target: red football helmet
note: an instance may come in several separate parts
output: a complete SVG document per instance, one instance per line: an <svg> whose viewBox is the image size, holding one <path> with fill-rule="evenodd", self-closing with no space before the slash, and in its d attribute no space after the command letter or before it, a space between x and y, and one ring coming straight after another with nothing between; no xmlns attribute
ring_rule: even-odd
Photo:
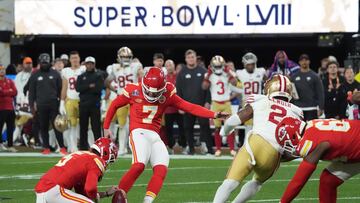
<svg viewBox="0 0 360 203"><path fill-rule="evenodd" d="M111 140L110 138L106 138L102 137L102 138L97 139L93 145L92 144L91 149L93 149L99 153L101 158L102 159L104 160L106 164L108 164L115 161L117 157L118 152L118 148L116 146Z"/></svg>
<svg viewBox="0 0 360 203"><path fill-rule="evenodd" d="M292 153L290 154L294 154L296 148L301 138L301 133L305 126L305 122L302 121L298 119L291 117L285 117L277 126L275 133L276 140L283 149L283 150Z"/></svg>
<svg viewBox="0 0 360 203"><path fill-rule="evenodd" d="M142 90L145 98L148 102L153 103L159 100L162 95L166 90L166 80L165 76L163 72L160 68L156 67L151 67L145 74L142 79Z"/></svg>

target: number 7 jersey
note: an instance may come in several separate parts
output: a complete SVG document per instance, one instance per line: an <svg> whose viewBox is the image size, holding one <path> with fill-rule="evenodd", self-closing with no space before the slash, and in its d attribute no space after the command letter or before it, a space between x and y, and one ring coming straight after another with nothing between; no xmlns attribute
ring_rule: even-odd
<svg viewBox="0 0 360 203"><path fill-rule="evenodd" d="M274 99L270 99L268 96L255 94L256 95L250 95L246 100L246 105L250 105L253 110L253 133L258 134L271 144L275 149L281 152L281 148L276 139L275 134L276 128L278 123L285 117L292 117L303 120L303 114L302 110L298 107L288 102L282 100Z"/></svg>
<svg viewBox="0 0 360 203"><path fill-rule="evenodd" d="M112 117L115 113L117 108L130 104L130 121L129 126L131 131L138 128L142 128L154 131L159 133L161 124L162 116L165 110L168 106L172 106L179 109L197 116L207 118L215 118L215 113L205 108L198 105L192 104L182 99L176 94L176 90L173 84L166 82L166 90L164 94L160 97L158 101L151 103L146 100L143 94L141 84L129 84L124 88L123 93L114 100L110 106L104 121L104 129L108 129L110 125Z"/></svg>

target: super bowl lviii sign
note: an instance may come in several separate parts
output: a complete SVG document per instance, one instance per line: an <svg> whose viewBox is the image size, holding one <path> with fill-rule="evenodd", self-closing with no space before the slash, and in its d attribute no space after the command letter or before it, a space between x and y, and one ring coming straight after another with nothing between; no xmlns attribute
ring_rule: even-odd
<svg viewBox="0 0 360 203"><path fill-rule="evenodd" d="M222 0L87 0L15 0L15 34L72 35L132 35L137 34L142 35L185 34L235 34L258 33L298 33L321 32L357 32L359 28L359 0L353 0Z"/></svg>

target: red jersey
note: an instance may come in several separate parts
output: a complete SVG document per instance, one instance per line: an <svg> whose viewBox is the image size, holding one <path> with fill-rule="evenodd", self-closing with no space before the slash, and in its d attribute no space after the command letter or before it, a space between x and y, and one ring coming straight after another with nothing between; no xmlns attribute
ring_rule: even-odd
<svg viewBox="0 0 360 203"><path fill-rule="evenodd" d="M17 94L17 90L13 81L12 80L5 77L1 80L0 81L0 110L14 110L14 98Z"/></svg>
<svg viewBox="0 0 360 203"><path fill-rule="evenodd" d="M346 120L324 119L317 119L315 120L309 121L307 127L303 136L296 149L296 150L301 157L304 157L313 151L316 147L316 146L322 142L329 142L331 146L329 150L326 153L322 160L335 160L339 159L340 161L349 162L360 161L360 120Z"/></svg>
<svg viewBox="0 0 360 203"><path fill-rule="evenodd" d="M151 103L146 100L143 95L141 83L131 84L126 85L124 89L122 94L117 97L111 104L105 118L104 123L104 129L108 129L115 113L117 109L130 103L130 132L134 129L141 128L152 130L158 133L160 131L162 115L167 107L170 106L174 107L199 117L210 118L215 118L215 112L209 110L201 106L190 103L180 98L176 93L176 89L172 83L166 82L166 90L157 102Z"/></svg>
<svg viewBox="0 0 360 203"><path fill-rule="evenodd" d="M52 168L48 172L42 176L40 180L35 187L35 191L38 193L45 192L57 185L66 189L70 190L74 188L76 192L85 196L91 199L95 199L97 194L97 184L102 175L105 170L105 162L97 155L87 151L79 151L68 155L64 157Z"/></svg>

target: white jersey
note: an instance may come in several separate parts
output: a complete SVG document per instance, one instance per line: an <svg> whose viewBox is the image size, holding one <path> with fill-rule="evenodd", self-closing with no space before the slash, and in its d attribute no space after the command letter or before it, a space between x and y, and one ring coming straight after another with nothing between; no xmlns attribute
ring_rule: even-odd
<svg viewBox="0 0 360 203"><path fill-rule="evenodd" d="M244 92L245 97L251 94L262 94L262 85L263 79L266 74L266 70L263 68L255 68L253 73L249 73L246 69L238 70L236 71L236 75L237 77L241 82L243 84Z"/></svg>
<svg viewBox="0 0 360 203"><path fill-rule="evenodd" d="M283 118L289 116L303 120L303 114L302 110L298 107L290 103L280 100L274 99L270 99L265 95L254 95L249 96L246 101L246 104L251 106L253 110L253 132L261 136L266 140L276 149L280 152L280 147L277 141L275 136L275 132L277 125Z"/></svg>
<svg viewBox="0 0 360 203"><path fill-rule="evenodd" d="M107 67L107 71L110 77L114 78L114 80L117 86L117 94L120 94L125 86L130 83L137 83L138 81L138 72L140 68L141 70L141 66L135 65L133 67L131 63L130 66L126 67L121 67L120 64L116 63L112 64Z"/></svg>
<svg viewBox="0 0 360 203"><path fill-rule="evenodd" d="M215 101L222 102L231 100L230 99L231 89L231 85L229 81L229 76L226 74L224 74L218 75L214 73L210 75L209 80L211 85L210 86L210 91L212 100Z"/></svg>
<svg viewBox="0 0 360 203"><path fill-rule="evenodd" d="M109 99L110 101L114 100L117 96L117 94L115 92L111 91L110 92ZM112 80L110 84L116 91L118 88L118 84L114 81L116 80ZM106 70L106 71L110 77L111 74L112 76L112 65L109 65Z"/></svg>
<svg viewBox="0 0 360 203"><path fill-rule="evenodd" d="M18 94L17 92L16 100L16 104L21 106L24 104L28 105L28 96L26 95L24 95L23 91L24 87L27 83L31 75L31 72L28 72L22 71L18 73L15 78L15 84Z"/></svg>
<svg viewBox="0 0 360 203"><path fill-rule="evenodd" d="M76 83L77 77L86 71L86 67L84 66L80 66L79 68L74 70L70 67L64 68L61 72L62 77L68 82L67 95L66 95L68 99L74 99L78 100L79 98L79 94L76 90Z"/></svg>

